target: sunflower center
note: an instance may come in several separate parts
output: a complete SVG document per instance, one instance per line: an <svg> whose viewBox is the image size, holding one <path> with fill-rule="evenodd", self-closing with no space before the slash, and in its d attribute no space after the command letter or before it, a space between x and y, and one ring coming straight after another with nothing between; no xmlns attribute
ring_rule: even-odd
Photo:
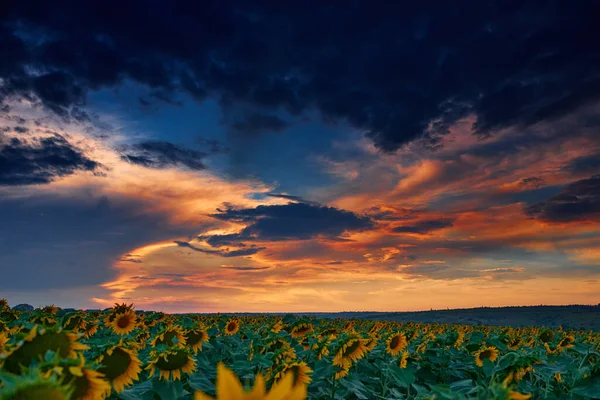
<svg viewBox="0 0 600 400"><path fill-rule="evenodd" d="M234 322L230 322L227 327L228 332L229 331L231 331L235 330L236 326L236 323Z"/></svg>
<svg viewBox="0 0 600 400"><path fill-rule="evenodd" d="M177 351L167 355L165 360L162 355L158 358L156 362L156 366L161 370L166 371L171 371L175 370L180 369L186 366L189 361L189 358L187 353L183 351Z"/></svg>
<svg viewBox="0 0 600 400"><path fill-rule="evenodd" d="M480 354L480 358L483 359L488 359L492 357L492 351L490 350L485 350Z"/></svg>
<svg viewBox="0 0 600 400"><path fill-rule="evenodd" d="M343 354L344 354L344 358L345 357L352 355L359 349L361 344L360 341L356 340L355 339L352 343L347 346Z"/></svg>
<svg viewBox="0 0 600 400"><path fill-rule="evenodd" d="M396 336L392 338L390 345L391 348L394 349L398 347L400 343L400 339L399 336Z"/></svg>
<svg viewBox="0 0 600 400"><path fill-rule="evenodd" d="M121 317L120 317L117 322L117 326L120 328L126 328L129 326L130 320L128 316L126 315Z"/></svg>
<svg viewBox="0 0 600 400"><path fill-rule="evenodd" d="M105 374L106 378L111 381L121 376L126 373L132 361L130 354L118 347L113 350L111 356L105 353L102 362L101 361L102 366L98 371Z"/></svg>

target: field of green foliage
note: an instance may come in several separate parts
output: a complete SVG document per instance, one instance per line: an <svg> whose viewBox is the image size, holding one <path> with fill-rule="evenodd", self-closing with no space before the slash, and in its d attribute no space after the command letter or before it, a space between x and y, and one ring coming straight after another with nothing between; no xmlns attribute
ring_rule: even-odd
<svg viewBox="0 0 600 400"><path fill-rule="evenodd" d="M292 316L170 315L157 312L136 312L131 305L119 304L104 312L65 311L52 306L30 311L12 311L4 300L0 303L0 400L31 399L122 399L126 400L209 399L496 399L577 399L600 398L600 334L592 331L578 331L537 327L521 328L313 318Z"/></svg>

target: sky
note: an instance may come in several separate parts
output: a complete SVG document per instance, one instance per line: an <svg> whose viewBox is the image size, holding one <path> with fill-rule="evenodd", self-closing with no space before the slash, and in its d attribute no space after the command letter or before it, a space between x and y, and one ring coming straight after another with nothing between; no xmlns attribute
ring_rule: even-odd
<svg viewBox="0 0 600 400"><path fill-rule="evenodd" d="M600 303L600 54L598 49L600 1L484 1L461 8L448 2L305 1L297 3L239 0L176 3L160 1L85 2L68 0L59 7L52 2L33 0L28 2L4 1L0 7L0 295L11 303L101 309L119 302L133 303L136 309L172 312L217 312L402 311L489 306Z"/></svg>

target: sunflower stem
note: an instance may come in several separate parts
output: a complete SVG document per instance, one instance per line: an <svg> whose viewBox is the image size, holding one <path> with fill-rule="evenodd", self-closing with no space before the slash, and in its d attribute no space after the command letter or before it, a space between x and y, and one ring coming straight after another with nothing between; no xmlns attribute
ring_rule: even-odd
<svg viewBox="0 0 600 400"><path fill-rule="evenodd" d="M336 376L334 375L332 380L331 395L331 400L333 400L335 398L336 380Z"/></svg>

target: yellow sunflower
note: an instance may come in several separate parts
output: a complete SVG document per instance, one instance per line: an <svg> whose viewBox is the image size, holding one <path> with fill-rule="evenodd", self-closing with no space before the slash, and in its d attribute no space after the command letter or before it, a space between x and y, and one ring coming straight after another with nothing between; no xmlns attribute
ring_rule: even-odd
<svg viewBox="0 0 600 400"><path fill-rule="evenodd" d="M3 352L7 345L9 340L8 333L9 332L0 332L0 352Z"/></svg>
<svg viewBox="0 0 600 400"><path fill-rule="evenodd" d="M493 362L497 359L498 355L498 351L495 347L491 346L482 349L477 352L475 356L475 361L478 367L483 367L483 361L484 359L488 359Z"/></svg>
<svg viewBox="0 0 600 400"><path fill-rule="evenodd" d="M202 350L202 342L208 342L209 336L207 332L203 329L188 329L185 333L185 338L187 346L195 353Z"/></svg>
<svg viewBox="0 0 600 400"><path fill-rule="evenodd" d="M404 351L401 355L399 362L399 367L403 369L407 367L407 362L409 354L409 352L408 351Z"/></svg>
<svg viewBox="0 0 600 400"><path fill-rule="evenodd" d="M393 356L396 356L403 350L407 347L408 343L403 333L397 333L391 336L386 340L387 345L386 347L386 351Z"/></svg>
<svg viewBox="0 0 600 400"><path fill-rule="evenodd" d="M179 326L169 326L162 329L161 332L154 337L151 342L151 346L154 347L161 344L165 344L168 346L172 346L179 345L186 346L186 337L181 327Z"/></svg>
<svg viewBox="0 0 600 400"><path fill-rule="evenodd" d="M111 382L116 392L119 393L123 391L125 387L133 383L133 381L138 379L139 374L141 371L141 363L135 351L126 348L119 344L108 349L98 358L97 363L100 364L99 372L103 373L107 380Z"/></svg>
<svg viewBox="0 0 600 400"><path fill-rule="evenodd" d="M226 335L232 335L238 332L239 328L240 328L240 324L239 320L235 319L230 319L226 325L224 329L225 336Z"/></svg>
<svg viewBox="0 0 600 400"><path fill-rule="evenodd" d="M3 298L1 299L0 300L0 311L2 311L10 308L8 303L7 299Z"/></svg>
<svg viewBox="0 0 600 400"><path fill-rule="evenodd" d="M376 347L377 343L377 338L373 336L371 336L365 340L365 346L368 352L373 350Z"/></svg>
<svg viewBox="0 0 600 400"><path fill-rule="evenodd" d="M91 323L86 326L84 334L84 338L88 339L95 334L98 330L98 324L93 324Z"/></svg>
<svg viewBox="0 0 600 400"><path fill-rule="evenodd" d="M85 330L87 323L81 314L75 313L65 318L64 317L62 325L64 329L72 331L76 333L80 332L81 330Z"/></svg>
<svg viewBox="0 0 600 400"><path fill-rule="evenodd" d="M131 332L136 328L137 318L136 314L132 309L116 314L113 320L110 325L113 332L119 335L125 335Z"/></svg>
<svg viewBox="0 0 600 400"><path fill-rule="evenodd" d="M334 365L340 368L336 373L335 376L335 380L340 379L348 375L350 369L352 365L352 361L348 359L342 359L341 361L341 365Z"/></svg>
<svg viewBox="0 0 600 400"><path fill-rule="evenodd" d="M313 331L313 327L312 324L311 324L302 323L292 328L291 334L293 338L299 338Z"/></svg>
<svg viewBox="0 0 600 400"><path fill-rule="evenodd" d="M564 336L561 340L558 345L558 348L563 349L574 347L573 346L574 340L575 342L574 336L570 335L571 336Z"/></svg>
<svg viewBox="0 0 600 400"><path fill-rule="evenodd" d="M293 374L293 385L296 386L304 384L304 385L308 385L311 381L311 375L313 371L305 362L300 362L294 361L284 365L282 370L275 375L274 379L276 383L289 373Z"/></svg>
<svg viewBox="0 0 600 400"><path fill-rule="evenodd" d="M344 360L347 360L351 362L357 361L363 357L366 354L367 350L364 339L356 338L351 338L342 345L334 357L333 361L333 365L341 367L345 366Z"/></svg>
<svg viewBox="0 0 600 400"><path fill-rule="evenodd" d="M90 347L77 342L79 337L76 334L59 330L45 330L35 325L29 332L19 345L9 351L1 362L0 366L5 370L14 374L21 374L21 365L27 367L35 360L41 360L48 351L55 351L60 357L76 359L78 355L77 351L86 350Z"/></svg>
<svg viewBox="0 0 600 400"><path fill-rule="evenodd" d="M508 395L508 399L511 400L527 400L531 398L533 396L530 394L523 394L519 392L515 391L510 391Z"/></svg>
<svg viewBox="0 0 600 400"><path fill-rule="evenodd" d="M254 387L251 392L246 392L235 374L222 363L219 363L217 369L217 378L216 387L217 395L216 399L213 398L200 391L196 391L194 395L194 400L294 400L305 400L307 395L306 385L293 386L293 374L288 374L278 382L274 384L270 391L266 393L266 385L263 377L259 373L256 377Z"/></svg>
<svg viewBox="0 0 600 400"><path fill-rule="evenodd" d="M59 307L56 307L53 303L52 305L46 306L41 309L41 310L43 313L56 314L56 313L59 309Z"/></svg>
<svg viewBox="0 0 600 400"><path fill-rule="evenodd" d="M279 333L283 327L283 322L280 320L278 320L271 328L271 332L275 333Z"/></svg>
<svg viewBox="0 0 600 400"><path fill-rule="evenodd" d="M145 369L150 370L149 379L154 375L156 369L159 369L159 379L170 380L181 380L181 373L193 373L196 369L195 363L188 350L183 348L177 348L175 349L169 349L162 352L152 351L150 354L151 361Z"/></svg>

